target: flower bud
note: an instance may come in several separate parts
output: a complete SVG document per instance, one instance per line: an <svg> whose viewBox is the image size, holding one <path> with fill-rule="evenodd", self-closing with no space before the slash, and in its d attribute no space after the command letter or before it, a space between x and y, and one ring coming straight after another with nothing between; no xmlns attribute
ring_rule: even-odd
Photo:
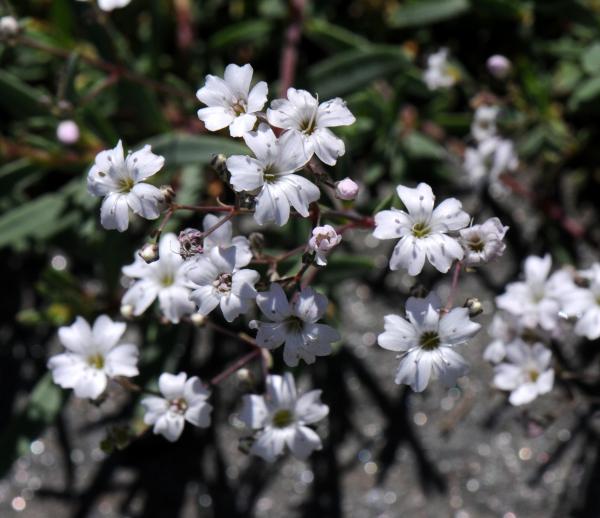
<svg viewBox="0 0 600 518"><path fill-rule="evenodd" d="M134 307L130 304L126 304L121 306L120 311L122 316L126 319L130 319L133 317Z"/></svg>
<svg viewBox="0 0 600 518"><path fill-rule="evenodd" d="M161 187L160 185L160 190L164 198L165 203L170 204L174 199L176 195L176 194L173 188L169 185L162 185Z"/></svg>
<svg viewBox="0 0 600 518"><path fill-rule="evenodd" d="M180 253L183 258L186 259L195 255L203 253L203 242L202 238L203 234L200 230L192 228L187 228L179 233L178 240L180 244Z"/></svg>
<svg viewBox="0 0 600 518"><path fill-rule="evenodd" d="M479 299L475 297L469 297L465 302L463 306L468 309L470 317L474 317L480 315L483 311L483 305Z"/></svg>
<svg viewBox="0 0 600 518"><path fill-rule="evenodd" d="M250 370L246 368L240 368L236 373L237 380L242 383L250 383L252 380L252 376Z"/></svg>
<svg viewBox="0 0 600 518"><path fill-rule="evenodd" d="M490 74L498 79L503 79L507 77L510 72L511 68L511 63L505 56L497 54L489 57L486 64Z"/></svg>
<svg viewBox="0 0 600 518"><path fill-rule="evenodd" d="M204 325L206 321L206 317L205 316L198 313L195 313L191 314L190 319L193 325L200 327Z"/></svg>
<svg viewBox="0 0 600 518"><path fill-rule="evenodd" d="M337 234L337 233L333 227L329 225L324 225L313 229L311 238L308 243L309 250L315 253L315 260L317 265L322 266L327 264L326 256L329 251L341 242L342 236Z"/></svg>
<svg viewBox="0 0 600 518"><path fill-rule="evenodd" d="M78 125L74 121L70 120L63 120L57 127L56 134L58 139L61 143L69 145L77 142L80 137L80 133Z"/></svg>
<svg viewBox="0 0 600 518"><path fill-rule="evenodd" d="M17 36L20 30L20 27L17 19L12 16L5 16L0 18L0 39L9 39Z"/></svg>
<svg viewBox="0 0 600 518"><path fill-rule="evenodd" d="M359 188L358 184L349 178L346 178L336 183L335 195L339 199L349 201L354 200L358 194Z"/></svg>
<svg viewBox="0 0 600 518"><path fill-rule="evenodd" d="M159 259L158 249L158 245L155 243L147 243L139 250L138 255L147 263L151 263Z"/></svg>

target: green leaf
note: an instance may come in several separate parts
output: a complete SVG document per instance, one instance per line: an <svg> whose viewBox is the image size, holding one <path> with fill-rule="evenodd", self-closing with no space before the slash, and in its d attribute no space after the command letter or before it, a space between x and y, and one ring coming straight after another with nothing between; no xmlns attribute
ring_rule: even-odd
<svg viewBox="0 0 600 518"><path fill-rule="evenodd" d="M0 451L4 452L0 458L0 476L4 476L16 458L28 451L31 442L41 435L46 427L53 422L63 406L66 399L66 393L53 383L51 373L46 373L38 382L31 394L27 405L0 436Z"/></svg>
<svg viewBox="0 0 600 518"><path fill-rule="evenodd" d="M267 41L270 34L273 28L272 20L262 19L255 19L253 20L247 20L236 24L230 25L213 35L210 41L210 46L214 49L219 49L240 44L240 43L251 42L255 43L260 40Z"/></svg>
<svg viewBox="0 0 600 518"><path fill-rule="evenodd" d="M389 21L389 26L397 28L403 28L420 26L434 23L449 19L460 15L466 12L470 7L468 0L415 0L408 3L403 3L398 9L393 12Z"/></svg>
<svg viewBox="0 0 600 518"><path fill-rule="evenodd" d="M568 106L571 110L575 110L579 109L581 105L597 100L600 95L600 76L598 76L584 81L577 86L569 100Z"/></svg>
<svg viewBox="0 0 600 518"><path fill-rule="evenodd" d="M29 115L37 115L46 113L49 110L40 101L46 94L28 85L15 76L4 70L0 70L0 106L7 111L19 119Z"/></svg>
<svg viewBox="0 0 600 518"><path fill-rule="evenodd" d="M446 150L436 142L430 138L420 133L413 131L404 137L402 141L403 146L410 159L420 159L441 160L447 156Z"/></svg>
<svg viewBox="0 0 600 518"><path fill-rule="evenodd" d="M327 266L320 275L320 282L328 284L332 284L348 278L364 275L371 271L375 268L374 262L372 257L356 255L348 255L338 252L329 257Z"/></svg>
<svg viewBox="0 0 600 518"><path fill-rule="evenodd" d="M345 50L351 48L364 50L373 44L368 39L356 33L338 25L333 24L324 19L318 18L312 18L307 21L304 26L304 33L306 37L331 50Z"/></svg>
<svg viewBox="0 0 600 518"><path fill-rule="evenodd" d="M583 68L588 74L593 75L600 75L600 43L594 43L585 50L582 55L581 59Z"/></svg>

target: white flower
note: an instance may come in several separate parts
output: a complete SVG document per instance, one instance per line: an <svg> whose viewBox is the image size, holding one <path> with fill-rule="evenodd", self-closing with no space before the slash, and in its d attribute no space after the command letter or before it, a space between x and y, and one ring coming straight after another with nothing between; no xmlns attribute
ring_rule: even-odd
<svg viewBox="0 0 600 518"><path fill-rule="evenodd" d="M506 357L506 346L521 335L523 331L518 320L513 316L504 312L499 312L494 315L492 322L487 329L488 333L493 339L484 351L483 356L485 360L495 364L500 362Z"/></svg>
<svg viewBox="0 0 600 518"><path fill-rule="evenodd" d="M252 301L256 298L257 293L254 286L261 276L256 271L248 269L236 270L236 247L223 248L215 246L208 252L194 258L188 272L188 279L195 285L190 297L198 307L198 313L204 317L219 305L225 318L229 322L250 310Z"/></svg>
<svg viewBox="0 0 600 518"><path fill-rule="evenodd" d="M101 315L96 319L92 329L86 320L78 316L72 325L59 328L58 335L67 352L49 358L48 367L51 371L55 383L64 388L73 388L76 396L80 398L97 399L104 391L107 385L107 379L119 376L131 377L137 375L138 348L134 345L118 343L126 328L126 324L114 322L106 315Z"/></svg>
<svg viewBox="0 0 600 518"><path fill-rule="evenodd" d="M459 230L467 225L470 219L469 215L463 211L461 203L455 198L444 200L437 208L433 209L435 198L429 185L421 182L415 189L398 185L397 191L408 212L395 209L380 212L375 215L375 229L372 235L379 239L400 239L390 259L390 270L396 270L402 267L408 270L409 275L418 275L422 270L426 257L435 268L443 273L448 271L453 261L462 259L464 254L462 248L456 239L446 235L447 232Z"/></svg>
<svg viewBox="0 0 600 518"><path fill-rule="evenodd" d="M298 213L305 217L309 215L309 204L319 199L320 192L317 186L308 180L294 173L303 167L308 161L302 138L298 132L286 132L278 140L268 124L260 124L258 130L244 134L244 139L247 145L254 153L256 158L238 155L229 157L226 163L231 175L231 183L236 192L245 191L256 192L255 220L261 225L273 221L282 226L289 220L290 205L294 207Z"/></svg>
<svg viewBox="0 0 600 518"><path fill-rule="evenodd" d="M345 151L344 142L333 134L328 128L353 124L356 120L341 98L336 98L320 104L308 91L289 88L287 92L287 99L277 99L271 102L271 108L267 110L267 116L269 123L273 126L299 132L304 138L307 153L310 159L314 153L323 162L329 165L335 165L338 157L344 155Z"/></svg>
<svg viewBox="0 0 600 518"><path fill-rule="evenodd" d="M315 362L317 356L323 356L331 354L331 343L340 339L339 333L330 326L316 323L324 314L328 304L327 298L323 295L315 292L312 288L306 287L296 294L290 304L281 286L276 283L272 283L268 292L259 293L255 299L263 314L272 322L250 321L250 328L258 330L256 340L258 345L270 349L274 349L285 343L283 356L286 364L292 367L297 366L300 358L310 364Z"/></svg>
<svg viewBox="0 0 600 518"><path fill-rule="evenodd" d="M385 349L401 353L399 366L395 380L396 384L407 384L416 392L424 391L431 378L439 378L444 385L448 387L455 385L457 379L468 372L468 363L453 349L457 346L464 344L480 330L480 324L470 321L467 308L455 308L446 314L440 313L441 303L435 294L430 294L426 299L409 298L406 304L406 319L396 315L385 315L385 331L378 336L378 344Z"/></svg>
<svg viewBox="0 0 600 518"><path fill-rule="evenodd" d="M464 168L466 172L470 183L475 186L479 186L485 182L497 183L501 174L514 171L518 168L519 162L512 141L495 136L481 141L476 148L467 148L465 155Z"/></svg>
<svg viewBox="0 0 600 518"><path fill-rule="evenodd" d="M111 11L115 9L124 7L128 5L132 0L98 0L97 2L100 9L104 11ZM91 1L89 0L78 0L81 1Z"/></svg>
<svg viewBox="0 0 600 518"><path fill-rule="evenodd" d="M5 39L12 38L19 33L20 27L18 20L12 16L2 16L0 19L0 38Z"/></svg>
<svg viewBox="0 0 600 518"><path fill-rule="evenodd" d="M347 177L342 180L336 183L335 194L337 198L342 200L349 201L354 200L358 194L359 190L358 184L351 179Z"/></svg>
<svg viewBox="0 0 600 518"><path fill-rule="evenodd" d="M512 66L510 60L504 56L496 54L489 57L486 63L487 68L491 75L499 79L504 79L508 75L510 71Z"/></svg>
<svg viewBox="0 0 600 518"><path fill-rule="evenodd" d="M522 405L532 401L538 396L550 392L554 382L554 371L550 366L552 354L545 346L538 342L531 346L520 340L513 342L506 347L506 358L508 362L497 365L494 369L494 385L501 390L511 391L509 401L513 406Z"/></svg>
<svg viewBox="0 0 600 518"><path fill-rule="evenodd" d="M499 106L485 106L485 105L477 108L475 112L474 119L471 126L471 133L475 139L479 142L495 136L497 131L496 122L499 110Z"/></svg>
<svg viewBox="0 0 600 518"><path fill-rule="evenodd" d="M327 258L326 260L327 253L341 242L342 236L337 234L337 233L333 227L329 225L325 225L323 226L315 227L312 232L312 236L308 243L308 248L316 254L315 260L318 265L323 266L327 264Z"/></svg>
<svg viewBox="0 0 600 518"><path fill-rule="evenodd" d="M266 396L252 395L245 395L243 408L239 417L251 430L260 430L250 452L261 457L269 462L273 462L278 456L282 454L286 445L295 457L304 460L315 450L320 450L322 446L320 438L313 429L308 426L322 420L329 413L329 407L320 401L321 390L313 390L298 397L293 376L285 372L284 376L272 375L267 376L266 383Z"/></svg>
<svg viewBox="0 0 600 518"><path fill-rule="evenodd" d="M136 255L134 263L122 268L123 273L135 281L123 296L122 306L131 306L133 315L140 316L154 301L158 296L161 313L172 323L178 323L182 316L192 313L196 306L189 300L191 285L185 274L191 263L184 261L179 252L180 246L176 234L168 233L162 236L159 242L159 259L149 264Z"/></svg>
<svg viewBox="0 0 600 518"><path fill-rule="evenodd" d="M235 137L241 137L247 132L252 130L257 120L256 113L261 111L267 100L268 85L263 80L250 89L253 72L253 67L249 63L242 66L230 64L225 68L224 79L211 75L207 75L205 85L197 91L197 98L208 107L198 110L198 117L202 120L209 131L217 131L229 126L230 136Z"/></svg>
<svg viewBox="0 0 600 518"><path fill-rule="evenodd" d="M104 197L101 209L101 222L105 229L118 229L121 233L128 228L129 220L129 209L141 217L148 219L157 219L160 214L160 205L164 200L164 196L158 188L143 182L163 168L164 158L151 152L151 146L147 145L141 149L124 157L122 142L120 140L114 149L100 152L96 157L95 162L88 174L87 184L88 192L95 196Z"/></svg>
<svg viewBox="0 0 600 518"><path fill-rule="evenodd" d="M543 329L547 331L553 331L557 326L561 305L558 296L562 286L564 286L562 274L559 272L548 278L552 264L550 254L542 258L534 256L530 256L526 259L524 267L525 273L525 278L523 282L509 283L506 288L506 292L496 298L497 306L518 318L522 327L533 328L539 325Z"/></svg>
<svg viewBox="0 0 600 518"><path fill-rule="evenodd" d="M235 247L236 255L236 268L240 268L249 264L252 259L252 253L248 239L244 236L232 236L233 230L231 220L219 226L219 228L205 237L203 241L204 252L207 253L213 248L217 246L222 248ZM203 220L203 231L206 232L212 227L218 223L222 218L208 213Z"/></svg>
<svg viewBox="0 0 600 518"><path fill-rule="evenodd" d="M579 272L580 276L588 280L589 285L585 288L576 286L573 282L565 283L565 290L561 298L563 311L569 316L578 318L574 328L575 334L586 337L590 340L594 340L600 337L600 264L594 263L590 269Z"/></svg>
<svg viewBox="0 0 600 518"><path fill-rule="evenodd" d="M427 62L427 68L423 75L423 79L429 89L434 90L441 88L448 88L454 85L458 77L458 72L455 67L451 66L448 62L448 48L441 48L435 53L429 56Z"/></svg>
<svg viewBox="0 0 600 518"><path fill-rule="evenodd" d="M489 219L482 224L473 226L460 230L460 241L465 252L464 263L467 265L476 265L487 262L502 255L506 247L503 241L505 235L509 227L503 226L501 222L496 216Z"/></svg>
<svg viewBox="0 0 600 518"><path fill-rule="evenodd" d="M145 409L144 422L149 425L153 425L153 432L164 436L168 440L174 443L181 435L186 421L196 426L204 428L210 426L212 406L207 402L210 392L202 384L199 378L194 376L187 379L186 373L182 372L177 375L166 373L161 374L158 381L160 393L165 397L152 396L144 398L141 402Z"/></svg>

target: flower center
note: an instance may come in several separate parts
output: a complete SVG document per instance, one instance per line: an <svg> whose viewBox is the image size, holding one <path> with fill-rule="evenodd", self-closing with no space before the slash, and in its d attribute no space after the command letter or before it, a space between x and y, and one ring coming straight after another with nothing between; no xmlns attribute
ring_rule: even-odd
<svg viewBox="0 0 600 518"><path fill-rule="evenodd" d="M269 165L264 169L263 174L264 181L268 183L273 183L275 182L277 177L275 167L274 169L273 165Z"/></svg>
<svg viewBox="0 0 600 518"><path fill-rule="evenodd" d="M280 409L275 412L272 419L272 424L277 428L284 428L292 424L294 420L293 412L288 409Z"/></svg>
<svg viewBox="0 0 600 518"><path fill-rule="evenodd" d="M125 193L131 191L135 184L135 182L132 178L128 177L126 177L119 180L119 182L120 192L124 192Z"/></svg>
<svg viewBox="0 0 600 518"><path fill-rule="evenodd" d="M174 284L174 276L169 273L164 275L161 279L161 283L164 287L168 287Z"/></svg>
<svg viewBox="0 0 600 518"><path fill-rule="evenodd" d="M99 353L95 353L97 354L92 355L87 358L88 365L89 365L94 368L100 370L104 368L105 362L104 357Z"/></svg>
<svg viewBox="0 0 600 518"><path fill-rule="evenodd" d="M184 414L188 407L188 402L182 397L177 399L173 400L170 401L170 410L177 413Z"/></svg>
<svg viewBox="0 0 600 518"><path fill-rule="evenodd" d="M294 333L301 332L303 328L304 322L298 317L293 316L289 318L286 322L286 328L287 332L292 333Z"/></svg>
<svg viewBox="0 0 600 518"><path fill-rule="evenodd" d="M440 341L439 337L437 333L430 331L426 331L420 337L419 344L423 350L430 351L435 349L440 346Z"/></svg>
<svg viewBox="0 0 600 518"><path fill-rule="evenodd" d="M238 115L240 115L244 113L246 113L247 107L245 100L241 99L242 100L237 100L235 104L232 107L233 111Z"/></svg>
<svg viewBox="0 0 600 518"><path fill-rule="evenodd" d="M483 252L485 244L481 239L479 236L473 240L469 242L469 247L472 251L477 252Z"/></svg>
<svg viewBox="0 0 600 518"><path fill-rule="evenodd" d="M534 369L530 369L528 373L530 380L535 383L538 379L540 374L539 371L538 371Z"/></svg>
<svg viewBox="0 0 600 518"><path fill-rule="evenodd" d="M423 222L419 222L414 224L411 230L413 235L414 236L418 238L422 238L430 234L431 230L427 225L427 224Z"/></svg>
<svg viewBox="0 0 600 518"><path fill-rule="evenodd" d="M232 274L228 273L223 273L213 282L213 286L217 292L222 293L228 293L231 291L232 281Z"/></svg>

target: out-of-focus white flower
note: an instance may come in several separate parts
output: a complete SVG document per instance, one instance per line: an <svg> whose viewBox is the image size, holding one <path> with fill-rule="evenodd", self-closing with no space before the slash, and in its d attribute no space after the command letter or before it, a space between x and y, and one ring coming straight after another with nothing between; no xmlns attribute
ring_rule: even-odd
<svg viewBox="0 0 600 518"><path fill-rule="evenodd" d="M499 110L499 106L486 106L484 105L477 108L475 112L474 119L471 125L471 135L479 142L495 136L497 132L496 121Z"/></svg>
<svg viewBox="0 0 600 518"><path fill-rule="evenodd" d="M15 17L11 16L4 16L0 18L0 38L12 38L18 34L20 29L19 22Z"/></svg>
<svg viewBox="0 0 600 518"><path fill-rule="evenodd" d="M506 346L521 335L522 331L519 321L513 315L502 312L498 312L494 314L492 322L487 329L488 333L493 339L484 351L483 356L485 360L495 364L500 362L505 358L506 352Z"/></svg>
<svg viewBox="0 0 600 518"><path fill-rule="evenodd" d="M258 293L256 301L263 314L272 322L250 321L250 328L259 330L256 337L257 344L268 349L274 349L284 344L284 360L287 365L293 367L298 365L300 358L309 364L314 363L317 357L331 354L331 343L340 339L339 333L331 326L316 323L324 314L328 304L327 298L308 287L303 288L300 292L295 294L290 305L285 293L279 284L272 282L269 291Z"/></svg>
<svg viewBox="0 0 600 518"><path fill-rule="evenodd" d="M193 264L188 268L188 279L193 283L194 287L190 297L196 304L200 315L206 316L220 304L225 319L229 322L250 310L252 301L256 298L257 293L254 286L261 276L256 271L249 269L236 269L236 247L222 248L214 245L209 251L191 260Z"/></svg>
<svg viewBox="0 0 600 518"><path fill-rule="evenodd" d="M233 237L233 229L231 221L227 221L216 230L212 232L204 238L204 251L205 253L217 246L222 248L235 247L236 253L236 268L240 268L249 264L252 259L252 253L248 239L244 236L237 236ZM203 231L206 232L218 223L222 218L208 213L203 220Z"/></svg>
<svg viewBox="0 0 600 518"><path fill-rule="evenodd" d="M155 174L163 167L164 157L151 153L151 146L147 145L141 149L124 157L122 142L120 140L114 149L100 152L96 157L95 162L88 174L87 184L88 192L95 196L104 197L101 209L101 222L105 229L116 229L122 232L128 228L129 220L129 209L141 217L148 219L157 219L160 214L160 205L164 199L163 195L157 187L144 183L147 179Z"/></svg>
<svg viewBox="0 0 600 518"><path fill-rule="evenodd" d="M153 432L164 436L167 440L174 442L181 436L186 421L196 426L204 428L210 426L212 406L207 401L210 393L202 384L199 378L194 376L188 379L186 373L182 372L176 375L164 373L158 378L159 390L164 397L152 396L144 398L141 402L145 410L144 422L149 425L153 425Z"/></svg>
<svg viewBox="0 0 600 518"><path fill-rule="evenodd" d="M467 308L455 308L446 314L440 313L441 304L438 297L433 293L424 299L410 297L406 304L406 319L396 315L385 315L385 331L378 336L378 344L383 348L400 353L400 363L395 380L396 384L406 384L418 393L425 389L431 378L439 378L444 385L450 387L455 385L457 379L468 372L468 363L455 351L455 347L464 344L478 332L481 325L470 320Z"/></svg>
<svg viewBox="0 0 600 518"><path fill-rule="evenodd" d="M481 141L476 148L467 148L465 152L464 168L467 174L469 183L474 186L478 187L487 181L491 183L497 183L501 174L516 171L519 165L518 158L515 151L513 141L495 136Z"/></svg>
<svg viewBox="0 0 600 518"><path fill-rule="evenodd" d="M552 331L557 327L561 306L559 294L565 289L564 278L564 272L557 272L549 277L552 264L552 258L548 254L543 257L530 256L526 259L524 267L525 275L524 281L511 283L507 285L505 292L496 298L497 306L518 318L522 327L533 328L539 325L543 330Z"/></svg>
<svg viewBox="0 0 600 518"><path fill-rule="evenodd" d="M78 316L72 325L59 328L58 335L67 352L49 358L48 367L52 372L54 382L64 388L73 388L77 397L84 398L97 399L105 390L108 378L119 376L131 377L137 375L138 348L131 344L118 344L126 328L126 324L114 322L106 315L101 315L96 320L91 328L86 320Z"/></svg>
<svg viewBox="0 0 600 518"><path fill-rule="evenodd" d="M124 7L128 5L132 0L97 0L98 5L101 10L109 12L115 9ZM89 0L78 0L81 1L91 1Z"/></svg>
<svg viewBox="0 0 600 518"><path fill-rule="evenodd" d="M358 194L359 190L358 184L351 179L347 177L342 180L336 183L335 194L337 198L342 200L349 201L354 200Z"/></svg>
<svg viewBox="0 0 600 518"><path fill-rule="evenodd" d="M159 256L157 260L149 264L137 255L133 263L122 268L123 273L135 281L123 296L122 305L132 307L132 314L139 317L154 301L158 296L161 313L172 323L178 323L182 316L191 314L195 308L194 304L189 300L192 285L187 278L186 272L191 263L184 261L179 252L180 245L174 233L167 233L162 236L159 243Z"/></svg>
<svg viewBox="0 0 600 518"><path fill-rule="evenodd" d="M561 297L562 307L563 311L569 316L578 318L573 330L577 335L586 337L590 340L594 340L600 337L600 264L594 263L590 269L579 272L580 276L589 281L589 285L585 288L576 286L573 282L565 283L565 289Z"/></svg>
<svg viewBox="0 0 600 518"><path fill-rule="evenodd" d="M535 343L532 347L519 339L506 346L506 357L507 361L498 365L494 368L494 385L501 390L511 391L509 402L515 406L529 403L540 395L551 392L554 381L554 371L550 366L552 355L550 350L540 343Z"/></svg>
<svg viewBox="0 0 600 518"><path fill-rule="evenodd" d="M466 254L463 260L466 265L476 265L487 262L502 255L506 247L503 241L505 235L508 230L509 226L503 226L499 218L495 217L489 219L482 224L473 226L460 230L460 241Z"/></svg>
<svg viewBox="0 0 600 518"><path fill-rule="evenodd" d="M390 259L390 270L396 270L402 267L408 270L409 275L416 276L422 271L426 258L439 271L446 274L453 261L462 259L464 254L461 246L456 239L447 235L448 232L457 231L468 225L470 217L462 208L461 202L454 198L447 199L434 209L435 198L429 185L421 183L415 188L398 186L397 191L408 212L395 209L382 211L375 215L375 228L373 235L378 239L400 239Z"/></svg>
<svg viewBox="0 0 600 518"><path fill-rule="evenodd" d="M230 64L225 68L224 79L211 75L206 76L205 86L197 91L197 98L208 107L198 110L198 117L202 120L209 131L217 131L229 126L231 137L242 137L247 132L253 129L257 119L256 113L261 111L267 100L268 85L263 80L250 89L253 73L253 68L249 63L242 66Z"/></svg>
<svg viewBox="0 0 600 518"><path fill-rule="evenodd" d="M288 222L291 205L304 217L308 216L309 205L320 198L320 192L317 186L303 177L294 173L303 167L309 159L304 148L303 139L298 132L285 132L278 140L268 124L260 124L258 130L246 133L244 139L247 145L253 152L256 158L238 155L227 158L227 167L231 174L231 184L236 191L256 192L255 220L261 225L272 220L281 226Z"/></svg>
<svg viewBox="0 0 600 518"><path fill-rule="evenodd" d="M251 448L250 452L261 457L269 462L273 462L278 456L282 454L286 445L295 457L304 460L315 450L320 450L322 446L321 440L314 430L308 426L322 420L329 413L329 407L320 401L321 390L313 390L298 397L293 377L289 372L283 376L273 375L266 376L266 396L254 395L245 395L243 400L244 405L239 418L252 430L260 430Z"/></svg>
<svg viewBox="0 0 600 518"><path fill-rule="evenodd" d="M312 232L312 236L309 240L308 244L309 250L310 250L316 253L315 260L318 265L323 266L327 264L327 258L326 260L327 253L341 242L342 236L337 234L337 233L333 227L329 225L325 225L323 226L315 227Z"/></svg>
<svg viewBox="0 0 600 518"><path fill-rule="evenodd" d="M487 68L491 75L499 79L503 79L507 77L510 72L512 66L510 60L504 56L496 54L489 57L486 63Z"/></svg>
<svg viewBox="0 0 600 518"><path fill-rule="evenodd" d="M429 89L434 90L442 88L448 88L454 85L459 77L458 70L448 62L448 55L449 53L447 48L441 48L435 53L429 56L427 62L427 68L424 73L423 79Z"/></svg>
<svg viewBox="0 0 600 518"><path fill-rule="evenodd" d="M287 92L287 99L277 99L271 102L271 107L267 111L268 122L273 126L299 132L303 136L307 154L310 158L314 154L323 162L329 165L335 165L338 157L344 155L345 151L344 142L333 134L328 128L353 124L356 120L341 98L335 98L321 104L308 91L289 88Z"/></svg>
<svg viewBox="0 0 600 518"><path fill-rule="evenodd" d="M74 144L79 140L80 134L78 125L72 120L64 120L59 123L57 127L56 134L59 141L65 144Z"/></svg>

